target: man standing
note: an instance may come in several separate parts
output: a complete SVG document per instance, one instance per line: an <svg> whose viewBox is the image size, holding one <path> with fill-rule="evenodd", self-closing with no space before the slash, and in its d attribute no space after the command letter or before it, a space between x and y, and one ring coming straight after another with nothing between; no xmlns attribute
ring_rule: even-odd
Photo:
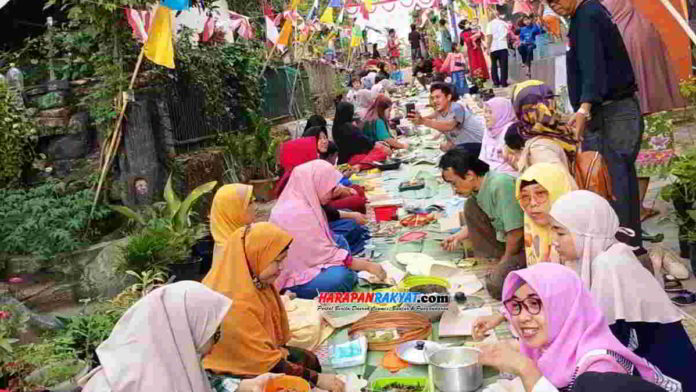
<svg viewBox="0 0 696 392"><path fill-rule="evenodd" d="M612 187L616 200L612 203L622 226L632 229L636 236L625 241L633 246L642 246L639 193L635 162L639 151L644 125L636 92L637 86L631 63L621 36L608 11L598 0L546 0L551 9L559 15L570 18L569 47L567 54L567 68L569 95L572 106L576 112L569 123L574 129L578 140L583 141L584 150L599 151L606 161L612 180Z"/></svg>
<svg viewBox="0 0 696 392"><path fill-rule="evenodd" d="M432 99L436 111L432 114L423 118L418 112L409 112L408 116L414 124L427 126L436 130L445 135L447 142L440 147L444 151L459 147L471 152L480 151L485 127L485 120L481 117L476 115L470 110L456 101L457 97L452 85L440 82L432 83L430 90Z"/></svg>
<svg viewBox="0 0 696 392"><path fill-rule="evenodd" d="M516 198L515 178L506 174L489 171L489 166L474 155L460 149L455 149L446 153L441 159L439 166L442 171L442 178L453 187L455 193L468 198L464 208L464 213L467 226L459 233L447 238L443 243L443 248L449 251L456 251L460 242L467 238L471 239L476 257L501 259L486 279L486 288L493 298L500 300L504 280L508 273L526 266L524 250L523 212Z"/></svg>
<svg viewBox="0 0 696 392"><path fill-rule="evenodd" d="M499 8L494 9L495 17L486 27L486 34L487 46L489 49L489 53L491 60L491 69L492 79L495 87L508 87L508 34L509 28L508 24L501 19Z"/></svg>
<svg viewBox="0 0 696 392"><path fill-rule="evenodd" d="M417 29L416 25L412 23L411 27L411 31L408 36L408 39L410 43L411 49L411 57L414 68L417 60L422 59L421 49L420 46L421 36Z"/></svg>

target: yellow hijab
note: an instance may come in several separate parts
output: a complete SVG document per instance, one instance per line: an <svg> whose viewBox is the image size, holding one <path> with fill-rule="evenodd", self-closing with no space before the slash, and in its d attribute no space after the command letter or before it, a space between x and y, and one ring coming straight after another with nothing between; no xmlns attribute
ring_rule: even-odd
<svg viewBox="0 0 696 392"><path fill-rule="evenodd" d="M537 163L528 168L517 180L516 189L516 196L519 201L520 197L521 185L523 181L529 182L534 181L546 189L549 195L545 209L548 213L556 200L567 193L578 189L575 181L562 165L551 163ZM551 225L541 226L535 223L533 219L525 212L524 219L524 239L527 265L530 266L540 262L559 262L558 255L551 245L552 241L551 236Z"/></svg>
<svg viewBox="0 0 696 392"><path fill-rule="evenodd" d="M289 325L286 311L278 293L272 284L258 289L252 279L266 269L277 256L291 244L292 236L272 223L263 222L238 229L233 233L224 247L221 262L215 264L201 283L233 300L232 306L223 321L221 339L204 361L204 367L217 373L245 376L255 376L269 371L281 360L286 358L288 353L283 347L290 339Z"/></svg>
<svg viewBox="0 0 696 392"><path fill-rule="evenodd" d="M229 184L221 187L216 193L213 200L210 216L210 229L216 245L220 246L224 245L233 233L245 224L246 214L248 208L250 204L253 193L253 186L242 184Z"/></svg>

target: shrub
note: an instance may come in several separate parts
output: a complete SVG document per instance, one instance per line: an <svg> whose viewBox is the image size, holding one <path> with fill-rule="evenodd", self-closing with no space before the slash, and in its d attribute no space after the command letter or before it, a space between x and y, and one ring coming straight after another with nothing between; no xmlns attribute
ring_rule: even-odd
<svg viewBox="0 0 696 392"><path fill-rule="evenodd" d="M18 181L25 165L33 160L33 145L36 140L36 130L34 122L27 116L25 110L17 106L14 101L15 95L7 87L5 83L0 82L0 184L11 185Z"/></svg>
<svg viewBox="0 0 696 392"><path fill-rule="evenodd" d="M23 255L32 254L47 258L57 253L75 250L84 245L87 239L83 237L88 223L94 193L88 189L70 193L64 193L62 184L58 182L50 182L34 188L9 190L0 188L0 253ZM108 208L98 205L93 216L93 220L99 220L107 217L111 213Z"/></svg>

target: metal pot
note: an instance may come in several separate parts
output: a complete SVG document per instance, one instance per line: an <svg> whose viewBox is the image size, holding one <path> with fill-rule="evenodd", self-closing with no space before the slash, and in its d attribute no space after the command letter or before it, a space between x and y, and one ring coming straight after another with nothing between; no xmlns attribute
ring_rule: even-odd
<svg viewBox="0 0 696 392"><path fill-rule="evenodd" d="M430 365L432 366L432 374L434 386L441 392L471 392L476 390L483 384L483 372L482 365L479 361L479 357L480 351L475 349L463 347L455 347L451 348L446 348L431 352L426 351L426 356ZM462 365L449 365L450 363Z"/></svg>

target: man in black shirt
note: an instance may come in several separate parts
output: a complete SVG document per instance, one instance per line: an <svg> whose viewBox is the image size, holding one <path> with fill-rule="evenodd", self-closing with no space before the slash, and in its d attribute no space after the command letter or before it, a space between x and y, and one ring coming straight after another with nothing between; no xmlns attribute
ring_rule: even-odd
<svg viewBox="0 0 696 392"><path fill-rule="evenodd" d="M584 150L600 152L606 161L612 180L612 189L616 199L612 204L620 220L620 224L635 231L636 236L625 241L634 246L642 246L639 193L635 163L639 151L644 125L638 99L636 95L637 87L631 63L621 36L608 11L598 0L546 0L551 9L559 15L570 18L569 47L566 55L568 87L571 104L576 112L569 123L575 130L578 140L582 141Z"/></svg>
<svg viewBox="0 0 696 392"><path fill-rule="evenodd" d="M412 63L415 65L417 59L421 59L423 58L420 45L421 37L420 33L418 32L415 24L410 25L411 31L408 36L408 39L411 45L411 53Z"/></svg>

